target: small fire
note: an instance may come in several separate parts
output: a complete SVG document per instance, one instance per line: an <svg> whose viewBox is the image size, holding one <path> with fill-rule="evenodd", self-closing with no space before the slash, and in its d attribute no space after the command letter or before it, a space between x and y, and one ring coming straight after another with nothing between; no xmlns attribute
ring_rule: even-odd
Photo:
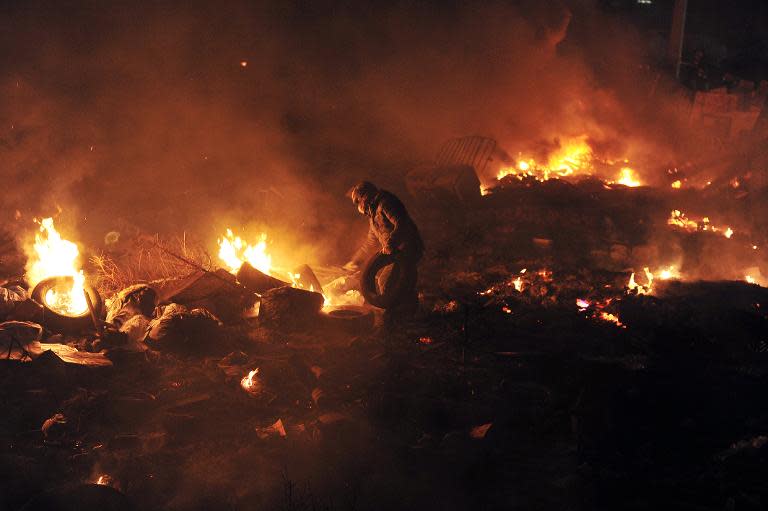
<svg viewBox="0 0 768 511"><path fill-rule="evenodd" d="M729 239L733 236L734 232L731 227L727 227L723 228L712 225L709 217L705 216L698 222L690 219L682 212L679 210L672 210L669 219L667 220L667 224L672 226L679 227L689 232L698 231L707 231L721 234L725 237Z"/></svg>
<svg viewBox="0 0 768 511"><path fill-rule="evenodd" d="M255 368L254 370L249 371L248 375L242 378L240 383L242 388L246 391L252 394L255 394L259 392L261 388L261 382L258 380L257 375L259 371L259 368Z"/></svg>
<svg viewBox="0 0 768 511"><path fill-rule="evenodd" d="M672 210L670 217L667 221L668 225L671 225L694 231L698 229L699 224L696 222L688 219L682 211L678 210Z"/></svg>
<svg viewBox="0 0 768 511"><path fill-rule="evenodd" d="M514 279L512 283L514 287L517 292L522 292L524 288L524 282L522 277L523 277L527 270L525 268L520 271L520 275Z"/></svg>
<svg viewBox="0 0 768 511"><path fill-rule="evenodd" d="M682 187L682 183L681 180L676 180L671 183L671 187L675 189L679 189Z"/></svg>
<svg viewBox="0 0 768 511"><path fill-rule="evenodd" d="M746 275L745 277L745 281L751 284L757 284L757 282L755 278L749 275Z"/></svg>
<svg viewBox="0 0 768 511"><path fill-rule="evenodd" d="M84 314L88 309L84 288L85 284L85 278L83 272L78 263L79 251L76 244L62 238L59 232L55 229L53 219L49 217L35 222L40 225L39 230L35 235L33 250L27 265L26 273L30 286L34 287L39 282L50 277L72 277L73 281L72 285L67 287L59 286L49 289L44 298L46 304L52 309L64 315L77 316Z"/></svg>
<svg viewBox="0 0 768 511"><path fill-rule="evenodd" d="M645 284L638 284L635 278L635 273L631 274L626 288L630 291L634 291L638 294L652 294L653 290L653 283L655 279L661 280L678 279L682 278L682 275L678 269L674 266L669 266L660 270L656 270L655 273L650 271L649 267L644 267L643 272L645 276L646 282Z"/></svg>
<svg viewBox="0 0 768 511"><path fill-rule="evenodd" d="M620 171L619 177L614 183L624 185L628 187L637 187L642 185L642 184L637 177L635 171L628 167L623 167ZM609 181L608 184L615 184Z"/></svg>
<svg viewBox="0 0 768 511"><path fill-rule="evenodd" d="M109 475L107 474L101 474L97 479L95 483L95 484L105 486L113 486L115 483L114 479Z"/></svg>
<svg viewBox="0 0 768 511"><path fill-rule="evenodd" d="M648 267L642 268L646 278L646 284L642 285L637 283L635 279L635 273L633 272L630 277L629 281L627 285L628 290L637 292L637 294L651 294L653 288L653 284L654 276Z"/></svg>
<svg viewBox="0 0 768 511"><path fill-rule="evenodd" d="M218 255L220 259L228 268L231 273L237 273L243 263L247 262L260 271L266 274L270 274L272 263L271 257L266 250L266 243L267 235L262 233L259 241L254 245L248 243L238 236L235 236L231 229L227 229L225 236L218 240L219 246L219 251Z"/></svg>
<svg viewBox="0 0 768 511"><path fill-rule="evenodd" d="M601 312L599 317L603 320L609 322L611 322L622 328L626 328L624 324L621 323L618 317L614 314L606 312Z"/></svg>
<svg viewBox="0 0 768 511"><path fill-rule="evenodd" d="M586 299L578 298L576 304L579 311L587 313L587 316L602 321L610 322L622 328L626 328L626 326L621 323L617 315L603 310L610 305L613 300L609 298L609 299L600 301L592 302Z"/></svg>

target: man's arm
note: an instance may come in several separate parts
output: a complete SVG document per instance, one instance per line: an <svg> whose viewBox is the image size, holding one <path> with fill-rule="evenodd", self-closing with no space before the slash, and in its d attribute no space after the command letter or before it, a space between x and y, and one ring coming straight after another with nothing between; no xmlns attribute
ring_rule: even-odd
<svg viewBox="0 0 768 511"><path fill-rule="evenodd" d="M407 215L404 205L397 199L393 197L381 202L382 212L393 226L392 232L388 240L387 246L381 248L384 253L392 253L397 251L403 241L402 238L403 234L402 223L403 218Z"/></svg>
<svg viewBox="0 0 768 511"><path fill-rule="evenodd" d="M355 253L351 259L344 267L350 269L355 269L360 267L366 260L369 255L375 251L378 246L379 242L375 234L373 229L369 227L368 233L365 241L359 249Z"/></svg>

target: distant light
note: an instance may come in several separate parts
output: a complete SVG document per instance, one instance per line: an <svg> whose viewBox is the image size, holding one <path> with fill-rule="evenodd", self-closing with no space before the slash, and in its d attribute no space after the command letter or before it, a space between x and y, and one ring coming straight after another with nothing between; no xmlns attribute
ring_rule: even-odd
<svg viewBox="0 0 768 511"><path fill-rule="evenodd" d="M241 61L240 62L240 66L244 68L247 67L248 63L247 61L243 60Z"/></svg>
<svg viewBox="0 0 768 511"><path fill-rule="evenodd" d="M651 4L653 3L652 0L637 0L637 3L640 4Z"/></svg>

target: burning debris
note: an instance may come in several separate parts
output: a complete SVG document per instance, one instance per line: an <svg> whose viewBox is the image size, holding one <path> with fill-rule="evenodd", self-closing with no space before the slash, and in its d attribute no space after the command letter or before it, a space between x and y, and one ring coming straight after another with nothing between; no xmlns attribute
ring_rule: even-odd
<svg viewBox="0 0 768 511"><path fill-rule="evenodd" d="M130 12L131 23L88 6L87 29L48 27L49 19L80 20L71 5L25 20L27 8L8 8L10 22L34 30L8 64L0 148L10 170L9 233L0 237L0 356L5 420L0 420L4 473L0 491L7 509L52 509L64 502L107 509L139 509L356 508L510 508L553 508L759 508L768 501L763 467L768 427L764 406L768 320L766 197L763 108L768 84L685 94L664 72L636 59L645 37L618 38L625 26L586 16L588 5L532 2L509 9L505 2L480 6L458 5L436 17L432 5L307 10L304 6L217 6L202 17ZM368 173L398 195L361 181L349 194L369 225L369 247L344 264L358 235L342 191ZM78 198L56 217L28 218L69 197ZM469 128L491 135L451 138L431 157L433 137L455 137ZM710 70L697 58L695 76L703 80ZM13 253L27 237L35 236L21 255Z"/></svg>
<svg viewBox="0 0 768 511"><path fill-rule="evenodd" d="M43 296L44 304L55 312L74 317L83 315L88 311L88 307L85 295L85 278L80 265L78 248L76 244L63 238L55 228L52 217L34 221L39 224L39 232L35 234L33 251L30 255L26 273L30 286L34 287L44 280L52 277L69 278L59 281L48 289Z"/></svg>

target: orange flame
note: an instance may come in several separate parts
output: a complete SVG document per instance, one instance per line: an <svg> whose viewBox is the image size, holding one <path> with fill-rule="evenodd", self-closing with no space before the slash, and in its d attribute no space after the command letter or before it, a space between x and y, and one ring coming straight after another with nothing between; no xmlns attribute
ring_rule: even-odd
<svg viewBox="0 0 768 511"><path fill-rule="evenodd" d="M44 298L47 306L63 315L78 316L84 314L88 309L84 288L85 280L83 272L78 263L79 251L76 244L62 238L59 232L55 229L53 219L49 217L35 222L40 225L39 230L35 235L35 240L32 253L29 258L26 270L27 279L32 287L44 279L51 277L73 277L72 287L56 287L48 290Z"/></svg>
<svg viewBox="0 0 768 511"><path fill-rule="evenodd" d="M263 232L259 241L255 245L251 245L238 236L235 236L231 229L227 229L225 236L218 240L219 246L219 251L218 255L220 259L228 268L231 273L236 273L245 261L260 271L269 275L272 268L271 257L266 250L266 243L267 235Z"/></svg>
<svg viewBox="0 0 768 511"><path fill-rule="evenodd" d="M259 371L259 368L255 368L254 370L249 371L248 375L242 378L240 384L243 389L250 393L256 393L260 391L261 385L260 381L256 377Z"/></svg>
<svg viewBox="0 0 768 511"><path fill-rule="evenodd" d="M705 216L698 222L690 219L682 212L679 210L672 210L669 218L667 221L668 225L678 227L691 232L700 230L718 233L729 239L733 236L734 232L731 227L725 227L725 228L714 226L710 221L709 217Z"/></svg>

